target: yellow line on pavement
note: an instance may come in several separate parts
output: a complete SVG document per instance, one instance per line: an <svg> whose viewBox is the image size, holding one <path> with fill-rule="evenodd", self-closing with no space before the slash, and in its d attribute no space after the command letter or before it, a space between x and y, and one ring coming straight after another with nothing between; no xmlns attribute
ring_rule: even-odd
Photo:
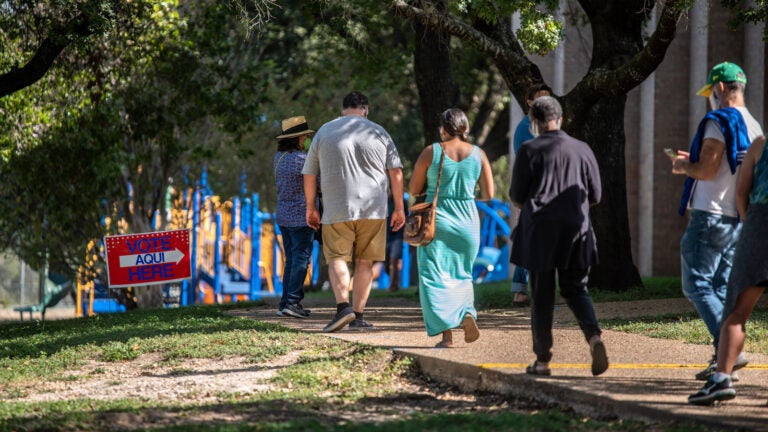
<svg viewBox="0 0 768 432"><path fill-rule="evenodd" d="M610 363L610 369L702 369L708 366L707 364L625 364L618 364ZM476 365L482 368L489 369L512 369L525 368L529 364L519 363L484 363ZM591 364L586 363L576 364L568 364L550 363L549 367L553 369L587 369L591 368ZM744 369L751 369L768 370L768 364L750 365Z"/></svg>

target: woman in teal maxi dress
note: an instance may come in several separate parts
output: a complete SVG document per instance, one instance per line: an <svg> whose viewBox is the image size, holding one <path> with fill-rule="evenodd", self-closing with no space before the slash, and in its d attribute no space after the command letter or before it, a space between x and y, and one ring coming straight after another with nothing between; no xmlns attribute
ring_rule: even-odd
<svg viewBox="0 0 768 432"><path fill-rule="evenodd" d="M493 177L489 161L482 149L467 142L469 126L466 116L460 109L449 109L441 115L441 145L436 143L426 148L417 160L409 187L411 194L418 195L426 192L426 201L430 202L433 198L438 176L441 153L445 152L442 175L439 187L434 241L417 249L419 276L419 293L426 329L429 336L442 335L442 341L436 345L442 348L453 347L452 329L463 327L466 342L473 342L479 338L479 331L476 324L477 313L474 304L472 268L479 249L480 233L480 220L475 202L476 186L480 183L480 199L486 200L492 198L494 191Z"/></svg>

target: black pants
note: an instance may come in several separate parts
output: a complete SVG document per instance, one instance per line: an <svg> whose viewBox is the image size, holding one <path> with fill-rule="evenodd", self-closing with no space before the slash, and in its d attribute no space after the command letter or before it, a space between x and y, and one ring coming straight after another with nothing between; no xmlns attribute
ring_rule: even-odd
<svg viewBox="0 0 768 432"><path fill-rule="evenodd" d="M547 362L551 361L553 340L552 333L553 315L556 287L555 280L556 272L560 288L560 293L573 313L587 341L593 336L602 334L594 311L591 297L587 288L588 275L589 269L558 269L560 270L536 271L530 271L531 297L531 312L533 343L533 349L538 361Z"/></svg>

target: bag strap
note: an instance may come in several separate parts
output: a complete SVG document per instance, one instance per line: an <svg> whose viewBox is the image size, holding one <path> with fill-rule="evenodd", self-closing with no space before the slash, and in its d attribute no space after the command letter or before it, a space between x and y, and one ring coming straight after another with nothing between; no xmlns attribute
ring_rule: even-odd
<svg viewBox="0 0 768 432"><path fill-rule="evenodd" d="M438 175L436 184L435 193L433 197L433 206L435 207L437 206L437 202L442 173L445 154L445 149L443 144L439 143L441 150L441 155L440 159Z"/></svg>
<svg viewBox="0 0 768 432"><path fill-rule="evenodd" d="M289 152L284 152L278 160L278 161L275 166L273 173L276 177L277 173L277 170L281 161Z"/></svg>

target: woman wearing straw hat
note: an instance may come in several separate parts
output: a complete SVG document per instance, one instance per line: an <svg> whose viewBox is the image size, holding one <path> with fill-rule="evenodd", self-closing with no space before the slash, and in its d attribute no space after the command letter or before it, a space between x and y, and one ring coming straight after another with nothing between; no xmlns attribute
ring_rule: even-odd
<svg viewBox="0 0 768 432"><path fill-rule="evenodd" d="M300 303L304 297L303 287L311 257L315 232L306 222L306 205L303 187L303 176L301 172L306 158L304 151L314 130L309 129L305 116L298 116L282 120L282 134L277 136L278 148L273 161L273 169L277 193L277 205L275 221L282 234L285 257L282 282L283 286L282 296L278 308L277 315L304 318L309 317L309 310L305 310Z"/></svg>

